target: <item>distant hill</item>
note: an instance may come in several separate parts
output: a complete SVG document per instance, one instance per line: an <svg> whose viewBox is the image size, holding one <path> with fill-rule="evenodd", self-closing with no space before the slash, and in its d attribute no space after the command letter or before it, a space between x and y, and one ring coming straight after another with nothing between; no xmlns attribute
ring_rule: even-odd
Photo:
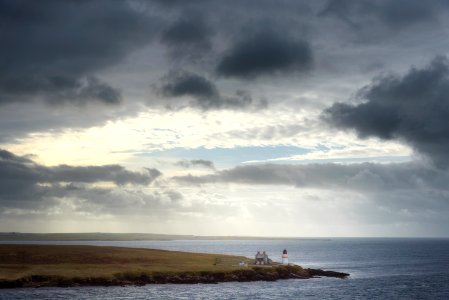
<svg viewBox="0 0 449 300"><path fill-rule="evenodd" d="M103 233L99 232L85 233L31 233L9 232L0 232L0 241L121 241L144 240L286 240L326 240L328 239L318 238L267 237L245 236L207 236L185 235L151 234L153 233Z"/></svg>

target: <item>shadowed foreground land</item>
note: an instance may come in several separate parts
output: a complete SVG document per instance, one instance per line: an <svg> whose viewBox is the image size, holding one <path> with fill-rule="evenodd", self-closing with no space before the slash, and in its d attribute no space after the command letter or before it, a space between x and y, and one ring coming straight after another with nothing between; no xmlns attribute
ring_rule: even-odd
<svg viewBox="0 0 449 300"><path fill-rule="evenodd" d="M289 266L275 265L271 267L239 267L238 263L242 261L252 263L250 259L244 257L227 255L194 253L161 250L95 246L38 245L0 245L0 288L54 286L121 285L140 285L152 283L213 283L231 281L254 281L261 280L272 281L280 279L295 278L307 279L316 276L327 276L344 278L350 274L310 269L304 269L299 266Z"/></svg>

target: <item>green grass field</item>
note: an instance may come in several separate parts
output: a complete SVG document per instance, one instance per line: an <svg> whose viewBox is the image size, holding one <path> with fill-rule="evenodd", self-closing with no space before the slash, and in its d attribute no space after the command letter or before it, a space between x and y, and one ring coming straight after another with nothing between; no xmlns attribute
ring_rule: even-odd
<svg viewBox="0 0 449 300"><path fill-rule="evenodd" d="M97 246L57 245L0 245L0 279L13 280L28 277L33 275L48 276L58 276L66 278L77 278L92 277L111 278L126 274L178 273L182 272L231 271L238 269L237 264L241 261L249 261L244 257L214 254L193 253L147 249Z"/></svg>
<svg viewBox="0 0 449 300"><path fill-rule="evenodd" d="M226 282L233 281L274 281L280 279L305 279L321 276L346 278L349 274L317 269L305 269L296 265L281 265L275 262L268 266L255 266L252 259L240 256L157 250L151 249L97 246L69 245L0 245L0 288L41 287L97 286L158 284L169 283L185 284ZM246 262L247 266L238 266L241 261Z"/></svg>

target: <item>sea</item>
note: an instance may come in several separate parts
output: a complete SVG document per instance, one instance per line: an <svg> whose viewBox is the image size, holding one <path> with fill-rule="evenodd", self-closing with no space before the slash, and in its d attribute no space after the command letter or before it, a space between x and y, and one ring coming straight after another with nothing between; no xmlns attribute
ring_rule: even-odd
<svg viewBox="0 0 449 300"><path fill-rule="evenodd" d="M327 239L282 240L184 240L162 241L119 241L19 242L25 244L74 244L120 246L211 253L223 253L253 257L258 250L267 252L271 259L280 262L283 249L287 249L290 262L306 267L350 273L349 279L324 278L279 280L275 282L258 282L180 285L168 284L139 286L52 288L7 289L0 290L0 299L383 299L449 299L449 239L413 238L331 238Z"/></svg>

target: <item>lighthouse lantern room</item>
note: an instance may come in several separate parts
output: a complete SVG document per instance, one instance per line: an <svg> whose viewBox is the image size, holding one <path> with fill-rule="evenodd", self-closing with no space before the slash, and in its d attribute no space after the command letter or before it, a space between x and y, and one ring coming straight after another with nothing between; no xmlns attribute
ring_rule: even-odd
<svg viewBox="0 0 449 300"><path fill-rule="evenodd" d="M282 259L282 264L284 265L288 265L288 257L287 250L285 249L283 250Z"/></svg>

